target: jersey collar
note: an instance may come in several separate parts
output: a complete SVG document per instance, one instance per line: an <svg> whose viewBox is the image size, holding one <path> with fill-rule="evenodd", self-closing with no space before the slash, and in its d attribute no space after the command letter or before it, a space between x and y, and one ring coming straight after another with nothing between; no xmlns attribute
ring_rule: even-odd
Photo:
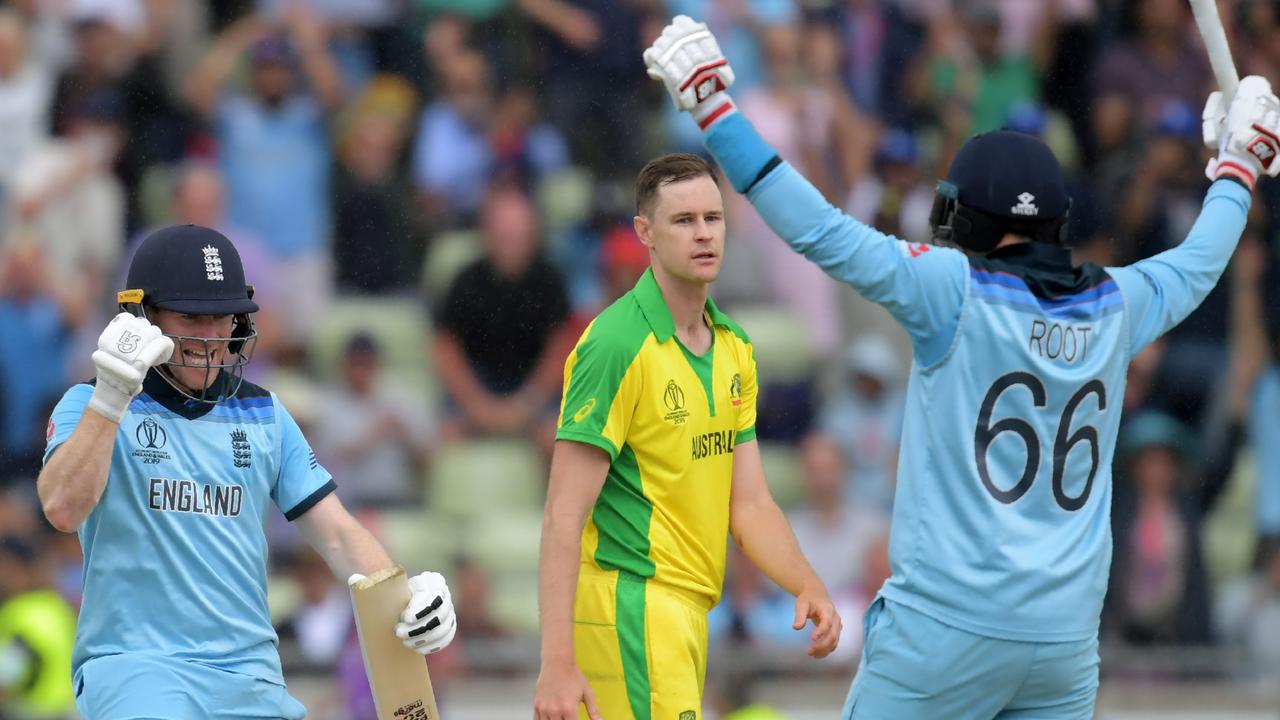
<svg viewBox="0 0 1280 720"><path fill-rule="evenodd" d="M657 341L661 343L666 341L674 335L674 321L650 267L641 277L632 291ZM708 297L705 306L705 312L713 325L730 326L729 318L719 310L712 299Z"/></svg>
<svg viewBox="0 0 1280 720"><path fill-rule="evenodd" d="M215 404L195 401L184 396L176 390L160 375L158 369L152 368L144 379L143 392L167 409L189 420L200 418L213 409ZM209 390L221 396L226 391L226 373L221 371Z"/></svg>
<svg viewBox="0 0 1280 720"><path fill-rule="evenodd" d="M1064 267L1069 269L1072 265L1071 251L1066 247L1033 241L1029 242L1017 243L993 250L986 255L987 259L997 260L1044 267Z"/></svg>
<svg viewBox="0 0 1280 720"><path fill-rule="evenodd" d="M1053 299L1078 293L1101 285L1110 279L1104 268L1092 263L1085 263L1079 266L1073 265L1071 251L1065 247L1037 242L1030 242L1012 245L994 250L983 257L971 258L971 265L977 269L1006 273L1020 278L1036 298Z"/></svg>

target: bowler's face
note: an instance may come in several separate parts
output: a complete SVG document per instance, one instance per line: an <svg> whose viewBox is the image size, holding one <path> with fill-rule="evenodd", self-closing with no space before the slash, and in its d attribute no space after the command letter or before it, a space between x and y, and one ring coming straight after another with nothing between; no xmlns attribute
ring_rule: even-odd
<svg viewBox="0 0 1280 720"><path fill-rule="evenodd" d="M652 212L637 218L637 231L653 251L655 260L669 275L686 282L708 284L717 278L722 264L726 231L722 196L716 183L708 175L659 186Z"/></svg>

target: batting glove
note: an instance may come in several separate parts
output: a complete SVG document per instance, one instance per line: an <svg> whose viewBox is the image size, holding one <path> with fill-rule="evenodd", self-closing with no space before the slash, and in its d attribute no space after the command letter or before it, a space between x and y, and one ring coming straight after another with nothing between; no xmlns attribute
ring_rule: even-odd
<svg viewBox="0 0 1280 720"><path fill-rule="evenodd" d="M736 109L726 90L734 83L734 75L715 38L705 23L697 22L685 15L678 15L664 29L661 35L643 55L648 75L663 82L679 110L690 112L703 130Z"/></svg>
<svg viewBox="0 0 1280 720"><path fill-rule="evenodd" d="M1259 175L1264 174L1274 177L1280 174L1280 160L1276 159L1280 151L1280 100L1272 93L1270 83L1261 76L1249 76L1242 79L1229 107L1220 121L1217 114L1222 106L1221 92L1215 92L1210 95L1203 114L1203 132L1206 142L1217 138L1219 151L1218 157L1210 160L1206 168L1206 176L1213 181L1226 176L1236 179L1252 190Z"/></svg>
<svg viewBox="0 0 1280 720"><path fill-rule="evenodd" d="M96 382L88 407L113 422L120 423L132 398L138 394L149 369L169 360L174 350L173 341L162 333L160 329L144 318L123 312L113 318L99 337L98 348L91 356L96 368Z"/></svg>
<svg viewBox="0 0 1280 720"><path fill-rule="evenodd" d="M447 647L454 638L457 628L456 616L449 589L443 575L433 572L425 572L408 579L411 595L410 600L401 617L401 622L395 626L395 633L406 646L423 655L433 654Z"/></svg>

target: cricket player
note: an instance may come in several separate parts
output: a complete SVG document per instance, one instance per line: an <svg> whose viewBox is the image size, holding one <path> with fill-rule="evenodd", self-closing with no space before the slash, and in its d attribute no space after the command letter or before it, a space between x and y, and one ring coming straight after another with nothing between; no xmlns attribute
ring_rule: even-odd
<svg viewBox="0 0 1280 720"><path fill-rule="evenodd" d="M142 242L128 270L128 289L118 294L122 311L105 327L93 356L97 378L70 388L52 412L38 490L46 517L59 531L77 532L84 552L84 593L72 663L77 708L92 720L224 718L303 718L306 709L287 693L267 605L267 552L264 524L272 503L292 521L340 579L393 565L378 541L343 509L330 474L319 464L294 420L273 394L242 379L257 337L250 314L258 310L234 245L215 230L186 224L158 230ZM448 645L457 626L445 578L425 572L411 579L412 597L394 633L424 655Z"/></svg>
<svg viewBox="0 0 1280 720"><path fill-rule="evenodd" d="M635 231L649 252L651 267L630 291L596 317L566 361L564 392L545 515L540 558L541 672L536 685L535 715L538 720L569 720L580 716L607 720L695 720L700 717L707 656L707 614L721 596L729 534L763 572L796 597L794 629L815 622L808 654L821 659L835 648L842 625L825 588L803 556L794 535L767 487L755 434L757 377L752 345L743 330L718 309L707 293L723 261L725 230L723 201L709 164L695 155L670 154L649 162L637 178Z"/></svg>
<svg viewBox="0 0 1280 720"><path fill-rule="evenodd" d="M913 352L890 542L892 574L866 615L863 659L842 713L844 718L1092 718L1098 682L1098 623L1110 565L1111 468L1128 362L1138 351L1186 317L1216 284L1243 229L1258 174L1276 175L1280 105L1264 78L1246 77L1225 114L1220 95L1211 96L1205 115L1206 140L1221 150L1206 172L1213 179L1200 216L1182 245L1127 267L1074 266L1062 241L1069 205L1058 163L1046 146L1029 136L1001 130L976 136L960 149L939 188L931 221L935 238L953 246L904 244L839 212L763 141L726 93L734 75L707 26L678 15L644 56L650 75L663 81L679 108L691 112L731 183L791 247L890 312L912 337Z"/></svg>

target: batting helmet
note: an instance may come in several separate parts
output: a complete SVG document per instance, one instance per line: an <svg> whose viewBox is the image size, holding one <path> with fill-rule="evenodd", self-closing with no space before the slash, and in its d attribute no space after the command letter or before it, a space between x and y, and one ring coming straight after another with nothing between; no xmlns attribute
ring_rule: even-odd
<svg viewBox="0 0 1280 720"><path fill-rule="evenodd" d="M934 240L982 253L992 251L1007 233L1023 235L1040 242L1063 244L1070 205L1060 165L1050 149L1039 138L1013 131L1001 130L975 135L957 153L944 180L939 181L930 220Z"/></svg>
<svg viewBox="0 0 1280 720"><path fill-rule="evenodd" d="M147 236L139 246L129 267L126 289L118 292L117 299L121 310L146 318L151 308L192 315L231 315L233 319L231 338L170 336L178 347L184 342L205 342L205 358L211 358L209 343L225 342L231 360L220 364L191 365L181 355L164 366L199 367L207 372L203 389L196 395L176 383L169 371L159 372L180 394L197 401L215 403L235 395L243 379L243 368L250 361L257 337L250 314L260 309L253 300L254 288L246 283L240 256L231 241L215 230L195 225L165 227ZM222 383L210 382L220 370L227 374Z"/></svg>

